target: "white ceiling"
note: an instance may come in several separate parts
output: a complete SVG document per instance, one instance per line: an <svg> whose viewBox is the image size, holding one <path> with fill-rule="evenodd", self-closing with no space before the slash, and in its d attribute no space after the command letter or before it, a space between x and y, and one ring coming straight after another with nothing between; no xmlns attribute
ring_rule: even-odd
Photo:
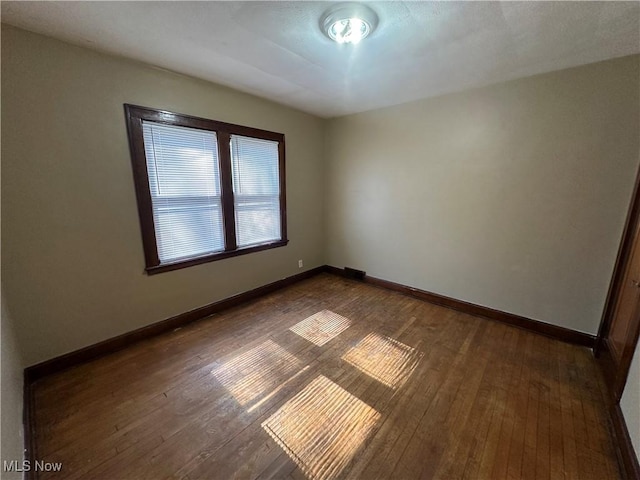
<svg viewBox="0 0 640 480"><path fill-rule="evenodd" d="M123 56L232 87L324 117L331 117L362 111L640 52L640 2L368 2L381 18L378 27L372 36L356 46L332 44L319 30L318 21L330 2L15 2L1 1L3 22L90 48Z"/></svg>

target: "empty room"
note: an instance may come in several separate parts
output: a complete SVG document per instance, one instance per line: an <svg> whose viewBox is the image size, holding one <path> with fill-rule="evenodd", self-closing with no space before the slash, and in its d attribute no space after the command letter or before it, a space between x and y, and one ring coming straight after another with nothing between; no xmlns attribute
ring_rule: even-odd
<svg viewBox="0 0 640 480"><path fill-rule="evenodd" d="M1 1L1 479L197 480L478 479L640 479L640 202L640 2L405 2L227 1L215 2Z"/></svg>

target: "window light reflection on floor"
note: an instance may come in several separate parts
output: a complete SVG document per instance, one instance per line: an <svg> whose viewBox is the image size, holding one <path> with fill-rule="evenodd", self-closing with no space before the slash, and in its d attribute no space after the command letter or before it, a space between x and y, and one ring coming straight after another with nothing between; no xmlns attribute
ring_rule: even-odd
<svg viewBox="0 0 640 480"><path fill-rule="evenodd" d="M351 321L347 318L328 310L324 310L309 317L290 328L291 331L295 333L318 346L322 346L334 338L345 330L351 325Z"/></svg>
<svg viewBox="0 0 640 480"><path fill-rule="evenodd" d="M266 394L298 372L304 365L299 359L271 340L267 340L258 346L235 357L211 371L216 378L234 397L241 405L245 405L261 396Z"/></svg>
<svg viewBox="0 0 640 480"><path fill-rule="evenodd" d="M311 480L328 480L336 478L347 465L372 432L381 415L377 411L321 374L261 425L264 429L286 452L290 457Z"/></svg>
<svg viewBox="0 0 640 480"><path fill-rule="evenodd" d="M342 359L387 386L395 389L400 387L408 378L416 367L423 354L408 346L394 339L375 333L371 333L343 355Z"/></svg>

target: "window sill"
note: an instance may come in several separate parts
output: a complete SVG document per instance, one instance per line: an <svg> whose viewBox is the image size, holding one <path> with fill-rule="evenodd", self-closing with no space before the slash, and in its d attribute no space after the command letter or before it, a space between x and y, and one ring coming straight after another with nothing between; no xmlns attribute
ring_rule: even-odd
<svg viewBox="0 0 640 480"><path fill-rule="evenodd" d="M226 251L209 255L171 263L148 267L145 270L148 275L154 275L160 273L186 268L192 266L216 261L224 259L247 254L288 245L287 239L274 242L241 248L231 251Z"/></svg>

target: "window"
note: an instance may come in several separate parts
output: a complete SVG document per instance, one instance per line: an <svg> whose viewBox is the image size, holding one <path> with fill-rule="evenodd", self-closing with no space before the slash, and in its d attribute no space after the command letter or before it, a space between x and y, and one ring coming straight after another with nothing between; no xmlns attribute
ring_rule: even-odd
<svg viewBox="0 0 640 480"><path fill-rule="evenodd" d="M280 246L287 245L285 203L284 138L283 134L125 104L127 123L147 272L151 274Z"/></svg>

